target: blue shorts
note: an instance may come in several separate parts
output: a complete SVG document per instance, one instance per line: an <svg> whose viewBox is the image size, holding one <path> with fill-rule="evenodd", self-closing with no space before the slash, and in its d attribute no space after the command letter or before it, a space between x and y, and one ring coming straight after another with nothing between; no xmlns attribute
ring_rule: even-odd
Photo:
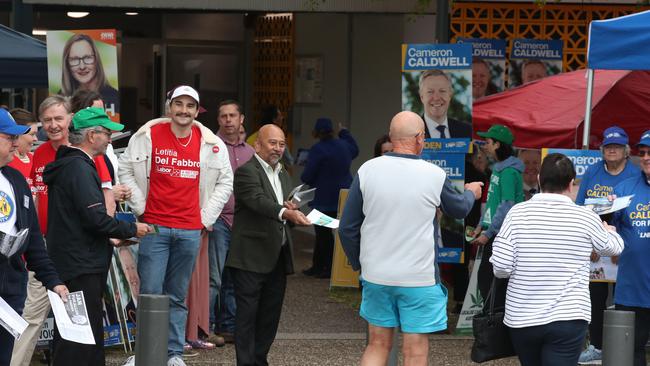
<svg viewBox="0 0 650 366"><path fill-rule="evenodd" d="M379 285L362 280L363 288L360 315L372 325L389 328L400 327L403 333L429 333L447 329L447 315L446 311L447 301L447 289L440 284L423 287L404 287Z"/></svg>

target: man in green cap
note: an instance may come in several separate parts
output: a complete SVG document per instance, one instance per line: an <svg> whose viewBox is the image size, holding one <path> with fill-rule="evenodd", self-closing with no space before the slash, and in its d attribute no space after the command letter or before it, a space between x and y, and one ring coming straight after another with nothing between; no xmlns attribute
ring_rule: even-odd
<svg viewBox="0 0 650 366"><path fill-rule="evenodd" d="M484 152L494 162L487 195L486 208L480 224L474 232L475 239L471 243L484 247L478 274L478 288L484 300L489 293L491 284L494 277L492 265L489 261L492 251L492 242L499 231L507 213L514 205L524 200L523 185L523 179L522 174L525 168L523 162L515 156L515 152L513 147L514 137L512 133L505 125L493 125L485 132L477 132L478 135L485 138ZM495 306L504 306L507 286L507 279L498 279L495 288Z"/></svg>
<svg viewBox="0 0 650 366"><path fill-rule="evenodd" d="M87 311L88 319L94 335L95 345L87 345L64 340L55 332L53 361L54 365L105 365L103 346L102 299L112 252L109 238L125 239L135 236L141 237L153 230L147 224L120 221L107 214L99 178L93 162L93 158L104 153L110 141L111 131L121 131L125 126L111 121L102 109L92 107L81 110L73 116L69 139L71 146L61 146L57 151L55 161L46 166L43 176L44 181L48 186L49 197L47 242L49 254L60 277L71 292L83 290Z"/></svg>

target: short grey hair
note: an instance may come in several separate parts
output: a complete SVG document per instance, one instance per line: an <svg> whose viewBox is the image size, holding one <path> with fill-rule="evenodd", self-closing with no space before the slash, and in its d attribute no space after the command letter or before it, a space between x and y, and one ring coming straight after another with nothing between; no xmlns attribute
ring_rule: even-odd
<svg viewBox="0 0 650 366"><path fill-rule="evenodd" d="M53 95L46 98L40 105L38 111L39 119L40 119L45 110L53 106L58 105L62 105L66 109L67 113L70 113L71 107L70 103L69 98L61 95Z"/></svg>
<svg viewBox="0 0 650 366"><path fill-rule="evenodd" d="M70 130L69 133L68 139L71 145L79 145L83 143L86 139L87 134L91 131L95 130L95 128L91 127L87 128Z"/></svg>
<svg viewBox="0 0 650 366"><path fill-rule="evenodd" d="M453 93L452 83L451 79L449 75L443 71L438 69L432 69L424 71L420 76L419 81L419 92L423 91L422 90L422 87L425 79L429 77L441 76L445 78L448 81L450 88L451 93Z"/></svg>
<svg viewBox="0 0 650 366"><path fill-rule="evenodd" d="M624 147L625 151L624 152L625 158L627 158L630 156L631 150L629 144L625 144ZM603 154L604 156L604 150L606 146L607 145L601 145L599 148L602 156Z"/></svg>

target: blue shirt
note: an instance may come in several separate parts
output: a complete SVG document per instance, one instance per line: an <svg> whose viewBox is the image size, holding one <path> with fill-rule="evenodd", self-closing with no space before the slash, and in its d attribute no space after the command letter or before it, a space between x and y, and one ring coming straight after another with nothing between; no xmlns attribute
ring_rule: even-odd
<svg viewBox="0 0 650 366"><path fill-rule="evenodd" d="M640 172L638 168L628 160L625 164L625 168L617 175L610 174L605 168L604 160L589 167L582 178L579 191L576 198L576 204L583 206L586 198L605 198L612 193L615 186L624 180L636 175Z"/></svg>
<svg viewBox="0 0 650 366"><path fill-rule="evenodd" d="M614 213L613 222L624 241L625 247L619 259L616 291L614 300L616 304L634 307L650 308L650 185L645 174L640 173L622 182L615 187L614 192L618 197L634 194L631 204L625 209Z"/></svg>

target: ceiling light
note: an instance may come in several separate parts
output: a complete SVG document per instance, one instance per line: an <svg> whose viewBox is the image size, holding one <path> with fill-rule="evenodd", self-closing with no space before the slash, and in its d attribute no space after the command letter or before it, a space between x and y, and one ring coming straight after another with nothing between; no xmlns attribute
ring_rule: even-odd
<svg viewBox="0 0 650 366"><path fill-rule="evenodd" d="M45 36L47 35L47 31L45 30L37 29L33 29L32 34L32 35L37 36Z"/></svg>
<svg viewBox="0 0 650 366"><path fill-rule="evenodd" d="M126 12L125 14L129 16L135 16L139 14L138 12Z"/></svg>
<svg viewBox="0 0 650 366"><path fill-rule="evenodd" d="M67 16L73 18L82 18L87 16L88 14L89 16L89 12L67 12Z"/></svg>

